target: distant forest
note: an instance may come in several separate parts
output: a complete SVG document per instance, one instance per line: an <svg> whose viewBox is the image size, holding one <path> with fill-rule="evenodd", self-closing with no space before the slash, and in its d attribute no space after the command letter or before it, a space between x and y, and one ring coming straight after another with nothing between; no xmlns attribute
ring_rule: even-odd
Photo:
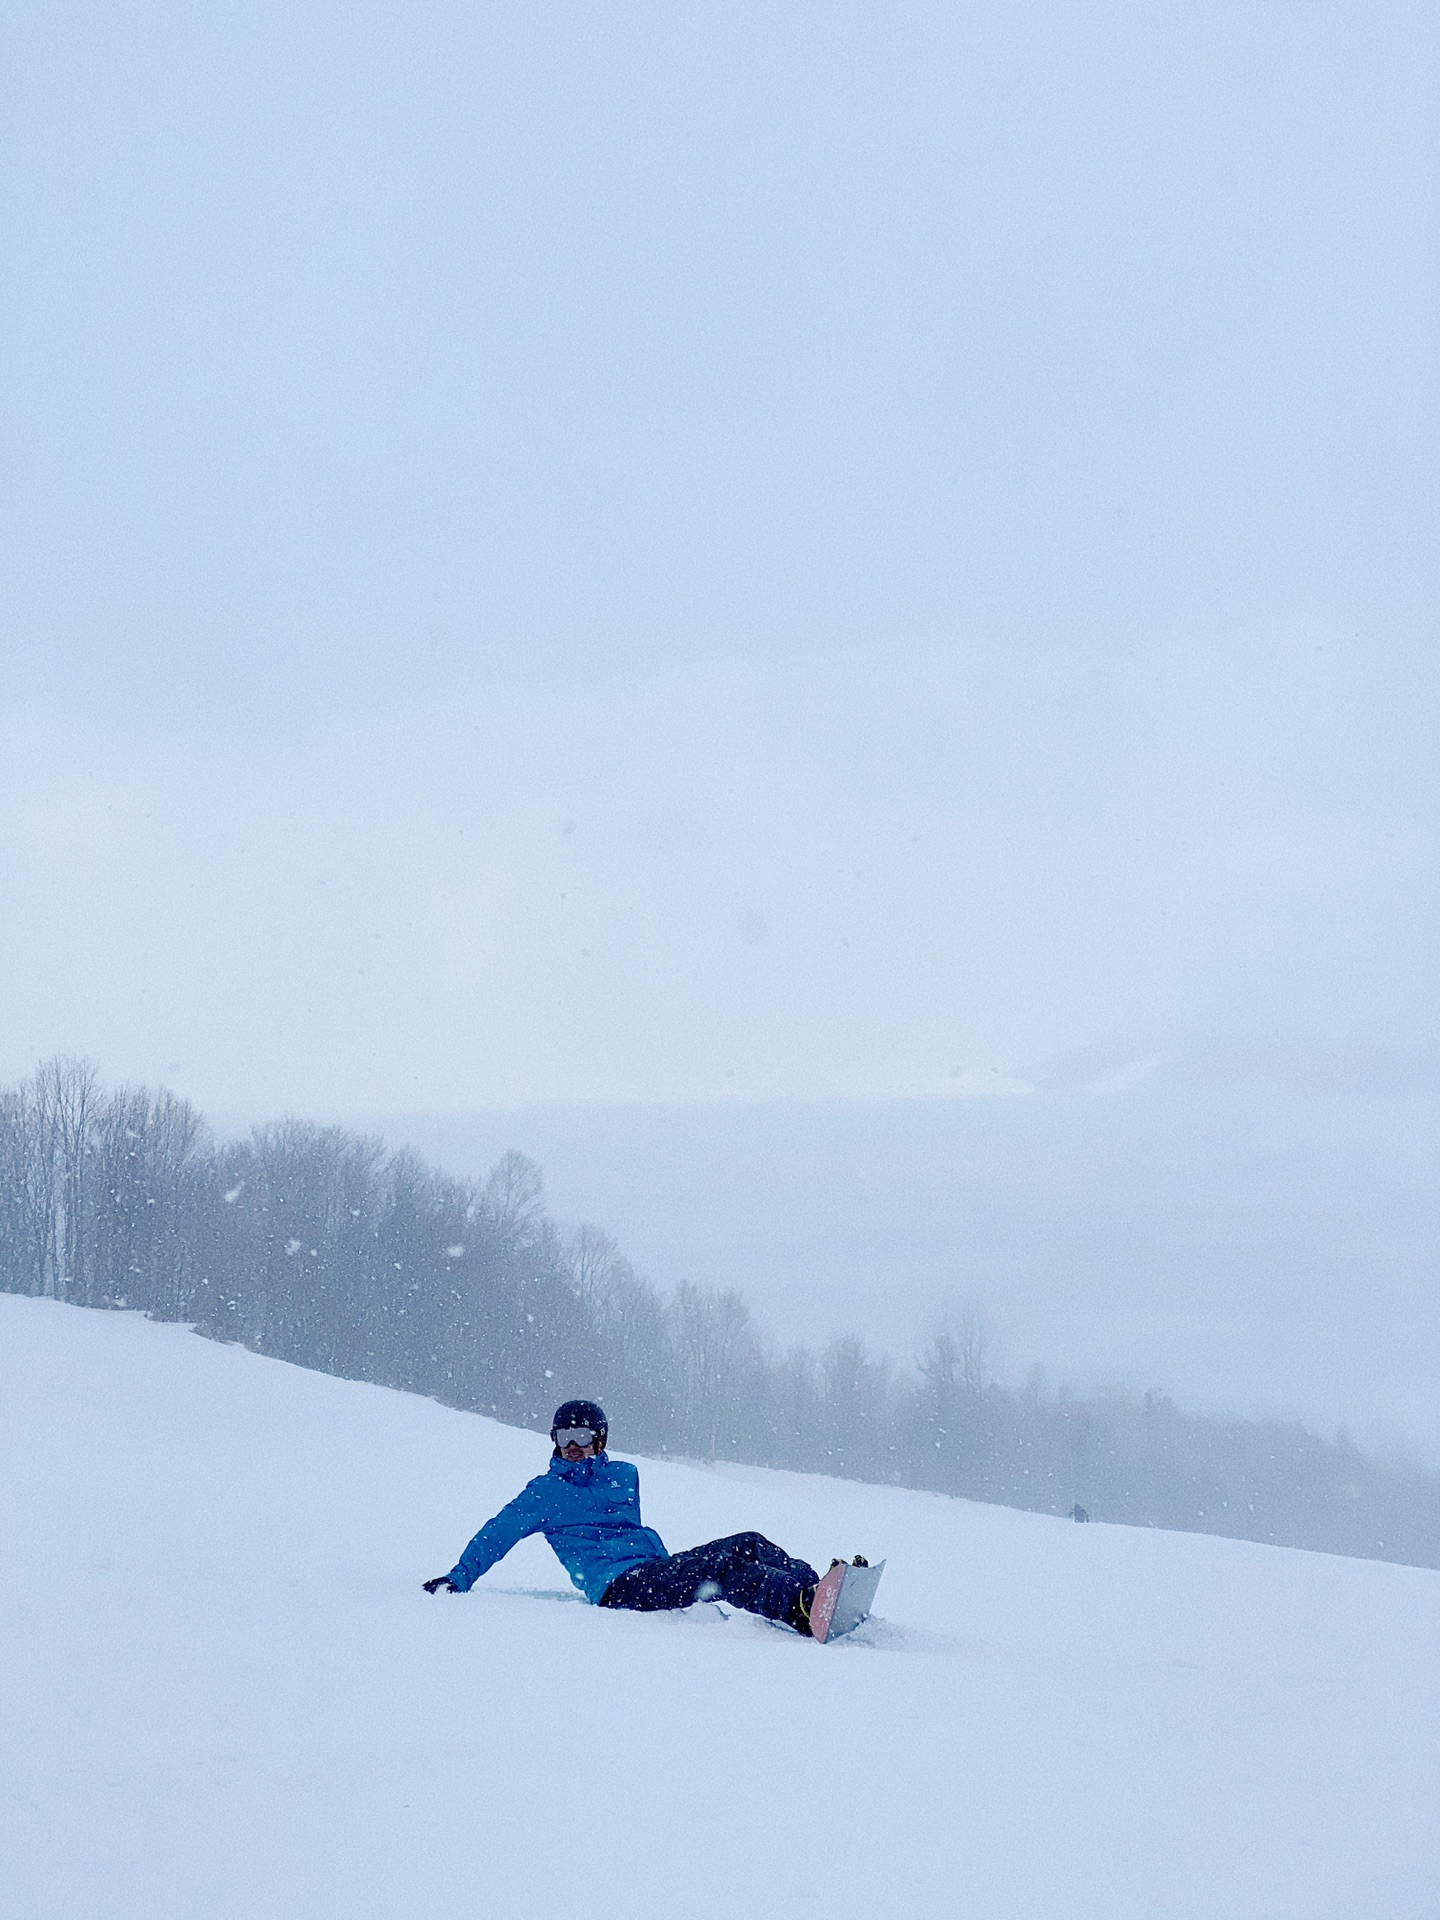
<svg viewBox="0 0 1440 1920"><path fill-rule="evenodd" d="M637 1275L610 1237L590 1226L561 1231L545 1212L540 1168L511 1150L481 1183L453 1177L351 1130L288 1119L258 1128L245 1141L217 1141L191 1105L161 1089L102 1089L87 1064L58 1059L0 1094L0 1289L100 1308L137 1310L311 1369L394 1387L544 1433L559 1399L582 1393L607 1405L620 1450L789 1468L923 1489L1048 1513L1208 1533L1440 1567L1440 1474L1375 1461L1292 1422L1219 1420L1182 1412L1166 1396L1080 1395L1049 1387L1038 1368L1019 1390L992 1378L981 1325L972 1317L937 1331L911 1368L868 1354L856 1338L772 1353L737 1293L679 1284L668 1297Z"/></svg>

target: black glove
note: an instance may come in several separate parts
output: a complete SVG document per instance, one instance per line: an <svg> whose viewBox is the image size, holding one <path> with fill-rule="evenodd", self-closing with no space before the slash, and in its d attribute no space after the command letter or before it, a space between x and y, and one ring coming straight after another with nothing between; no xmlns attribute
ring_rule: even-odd
<svg viewBox="0 0 1440 1920"><path fill-rule="evenodd" d="M423 1590L432 1595L438 1592L454 1593L460 1591L447 1576L438 1576L423 1583Z"/></svg>

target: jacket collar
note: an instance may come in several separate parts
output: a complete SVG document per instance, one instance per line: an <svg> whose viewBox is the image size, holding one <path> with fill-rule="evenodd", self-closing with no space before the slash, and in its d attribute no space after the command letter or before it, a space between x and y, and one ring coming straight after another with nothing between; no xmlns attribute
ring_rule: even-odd
<svg viewBox="0 0 1440 1920"><path fill-rule="evenodd" d="M567 1462L560 1455L552 1455L548 1468L549 1473L557 1475L573 1484L584 1484L593 1478L595 1469L603 1464L608 1466L608 1455L602 1451L596 1455L586 1457L574 1463Z"/></svg>

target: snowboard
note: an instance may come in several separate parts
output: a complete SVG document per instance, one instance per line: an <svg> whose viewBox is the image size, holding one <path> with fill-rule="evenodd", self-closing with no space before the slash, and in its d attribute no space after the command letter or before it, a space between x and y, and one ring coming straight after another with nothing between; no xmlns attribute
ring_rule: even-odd
<svg viewBox="0 0 1440 1920"><path fill-rule="evenodd" d="M820 1644L836 1639L854 1630L868 1617L885 1564L884 1560L873 1566L858 1558L854 1563L836 1561L818 1584L810 1611L811 1635Z"/></svg>

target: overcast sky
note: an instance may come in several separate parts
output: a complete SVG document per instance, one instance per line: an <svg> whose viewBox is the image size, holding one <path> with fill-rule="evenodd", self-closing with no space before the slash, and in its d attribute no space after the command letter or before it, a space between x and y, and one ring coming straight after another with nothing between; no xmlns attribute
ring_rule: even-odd
<svg viewBox="0 0 1440 1920"><path fill-rule="evenodd" d="M904 1356L949 1301L979 1299L1009 1366L1165 1385L1199 1402L1343 1420L1439 1454L1436 951L1437 31L1432 5L1289 0L847 5L21 5L8 9L3 97L0 599L0 1075L59 1050L91 1056L106 1078L169 1083L230 1124L293 1112L384 1124L467 1172L511 1142L544 1157L560 1212L597 1217L659 1278L739 1282L783 1338L854 1326Z"/></svg>
<svg viewBox="0 0 1440 1920"><path fill-rule="evenodd" d="M0 1069L15 1075L58 1047L235 1111L395 1112L547 1098L950 1093L1033 1084L1085 1049L1113 1067L1217 1034L1403 1056L1434 1035L1435 13L1429 5L1320 3L883 5L64 5L10 9L4 106L4 637L0 788Z"/></svg>

